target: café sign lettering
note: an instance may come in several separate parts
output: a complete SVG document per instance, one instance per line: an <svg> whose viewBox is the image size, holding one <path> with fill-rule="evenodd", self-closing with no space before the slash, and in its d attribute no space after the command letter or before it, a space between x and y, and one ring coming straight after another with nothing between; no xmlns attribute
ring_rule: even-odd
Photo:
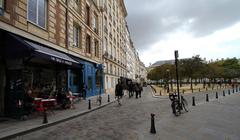
<svg viewBox="0 0 240 140"><path fill-rule="evenodd" d="M51 59L52 60L56 62L65 64L70 65L72 65L72 62L69 62L69 61L58 58L52 56Z"/></svg>

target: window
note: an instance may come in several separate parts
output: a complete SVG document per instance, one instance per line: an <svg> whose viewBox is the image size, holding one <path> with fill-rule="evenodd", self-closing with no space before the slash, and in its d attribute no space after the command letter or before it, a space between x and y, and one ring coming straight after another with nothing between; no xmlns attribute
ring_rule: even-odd
<svg viewBox="0 0 240 140"><path fill-rule="evenodd" d="M107 50L107 38L105 36L104 40L104 44L103 42L104 46L103 45L104 48L104 54Z"/></svg>
<svg viewBox="0 0 240 140"><path fill-rule="evenodd" d="M95 56L98 57L99 57L99 44L97 40L94 41L95 47Z"/></svg>
<svg viewBox="0 0 240 140"><path fill-rule="evenodd" d="M81 5L80 7L81 3L81 0L73 0L75 1L74 5L74 9L78 12L80 13L81 9L80 10Z"/></svg>
<svg viewBox="0 0 240 140"><path fill-rule="evenodd" d="M78 25L74 25L73 30L73 46L75 47L79 47L80 45L80 27Z"/></svg>
<svg viewBox="0 0 240 140"><path fill-rule="evenodd" d="M110 64L110 74L113 74L112 68L112 64Z"/></svg>
<svg viewBox="0 0 240 140"><path fill-rule="evenodd" d="M89 27L90 25L90 8L87 4L86 6L86 23Z"/></svg>
<svg viewBox="0 0 240 140"><path fill-rule="evenodd" d="M96 14L94 14L93 21L93 29L96 34L98 31L98 18Z"/></svg>
<svg viewBox="0 0 240 140"><path fill-rule="evenodd" d="M28 20L44 28L45 28L46 24L46 0L28 0Z"/></svg>
<svg viewBox="0 0 240 140"><path fill-rule="evenodd" d="M86 53L89 53L90 55L91 51L91 38L88 34L86 37Z"/></svg>
<svg viewBox="0 0 240 140"><path fill-rule="evenodd" d="M0 9L4 9L4 0L0 0Z"/></svg>
<svg viewBox="0 0 240 140"><path fill-rule="evenodd" d="M0 16L3 15L4 4L4 0L0 0Z"/></svg>

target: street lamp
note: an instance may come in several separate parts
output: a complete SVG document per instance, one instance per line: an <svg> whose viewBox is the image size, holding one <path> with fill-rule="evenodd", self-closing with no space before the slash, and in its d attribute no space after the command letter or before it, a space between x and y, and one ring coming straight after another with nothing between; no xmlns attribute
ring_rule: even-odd
<svg viewBox="0 0 240 140"><path fill-rule="evenodd" d="M179 55L178 57L178 52L176 49L175 54L175 59L176 73L177 86L178 100L179 102L178 103L181 108L182 108L181 104L181 100L179 90L179 81L178 68L178 59Z"/></svg>

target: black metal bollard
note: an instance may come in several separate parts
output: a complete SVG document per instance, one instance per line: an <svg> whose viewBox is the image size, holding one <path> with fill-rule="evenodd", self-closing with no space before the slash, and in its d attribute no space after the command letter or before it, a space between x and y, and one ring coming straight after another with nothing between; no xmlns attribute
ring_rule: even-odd
<svg viewBox="0 0 240 140"><path fill-rule="evenodd" d="M196 106L195 101L195 97L193 95L192 100L192 106Z"/></svg>
<svg viewBox="0 0 240 140"><path fill-rule="evenodd" d="M99 106L101 106L102 101L102 97L100 95L99 97Z"/></svg>
<svg viewBox="0 0 240 140"><path fill-rule="evenodd" d="M90 111L91 107L91 100L89 98L88 102L89 100L89 104L88 108Z"/></svg>
<svg viewBox="0 0 240 140"><path fill-rule="evenodd" d="M183 95L185 91L183 89L182 91Z"/></svg>
<svg viewBox="0 0 240 140"><path fill-rule="evenodd" d="M199 87L199 93L201 91Z"/></svg>
<svg viewBox="0 0 240 140"><path fill-rule="evenodd" d="M160 89L160 96L162 96L161 91Z"/></svg>
<svg viewBox="0 0 240 140"><path fill-rule="evenodd" d="M44 108L43 113L43 124L49 123L48 122L47 115L46 108Z"/></svg>
<svg viewBox="0 0 240 140"><path fill-rule="evenodd" d="M218 92L216 92L216 99L218 99Z"/></svg>
<svg viewBox="0 0 240 140"><path fill-rule="evenodd" d="M154 118L155 114L152 114L151 112L151 126L150 133L155 134L156 132Z"/></svg>
<svg viewBox="0 0 240 140"><path fill-rule="evenodd" d="M233 94L235 92L233 87L232 92Z"/></svg>
<svg viewBox="0 0 240 140"><path fill-rule="evenodd" d="M223 96L225 96L225 91L223 89Z"/></svg>
<svg viewBox="0 0 240 140"><path fill-rule="evenodd" d="M206 96L206 102L209 102L209 98L207 93Z"/></svg>
<svg viewBox="0 0 240 140"><path fill-rule="evenodd" d="M236 92L238 92L238 88L236 86Z"/></svg>
<svg viewBox="0 0 240 140"><path fill-rule="evenodd" d="M110 102L110 95L108 93L108 102Z"/></svg>
<svg viewBox="0 0 240 140"><path fill-rule="evenodd" d="M228 92L229 96L231 94L229 89Z"/></svg>

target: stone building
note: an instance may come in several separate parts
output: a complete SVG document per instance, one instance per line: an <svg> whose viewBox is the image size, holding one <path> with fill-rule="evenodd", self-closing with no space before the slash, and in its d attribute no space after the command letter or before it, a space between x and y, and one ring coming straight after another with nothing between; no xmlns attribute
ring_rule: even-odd
<svg viewBox="0 0 240 140"><path fill-rule="evenodd" d="M96 1L90 0L0 0L0 75L1 86L0 87L0 115L6 114L12 116L16 115L14 113L17 108L17 104L21 101L23 92L30 88L32 89L34 94L41 97L61 91L68 90L68 89L77 94L81 92L82 87L86 86L86 95L81 96L93 96L103 92L103 86L102 45L101 30L102 15Z"/></svg>
<svg viewBox="0 0 240 140"><path fill-rule="evenodd" d="M126 46L125 41L126 43L126 38L125 34L126 23L125 19L127 15L127 12L123 0L102 0L102 5L103 13L102 11L103 27L103 37L102 35L103 43L103 61L104 65L105 83L105 91L106 93L110 93L114 92L114 89L118 79L121 77L126 77Z"/></svg>

